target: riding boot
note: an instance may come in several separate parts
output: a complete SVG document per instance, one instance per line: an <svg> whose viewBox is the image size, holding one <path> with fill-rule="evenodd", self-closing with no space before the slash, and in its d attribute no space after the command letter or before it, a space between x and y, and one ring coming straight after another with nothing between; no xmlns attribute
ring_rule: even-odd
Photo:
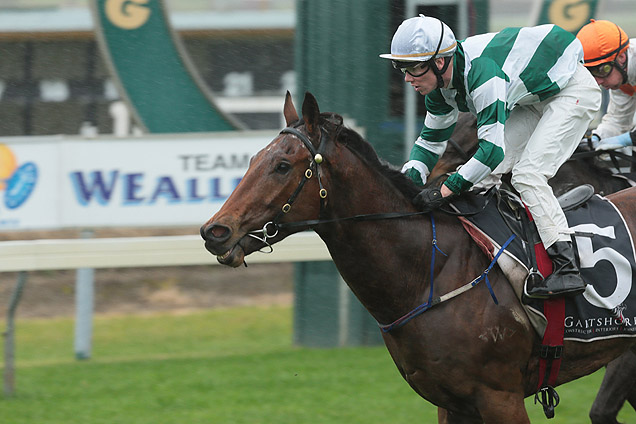
<svg viewBox="0 0 636 424"><path fill-rule="evenodd" d="M586 285L581 276L575 260L574 250L571 241L558 241L545 250L553 263L553 272L543 280L539 279L528 279L526 286L526 295L533 298L545 298L562 295L573 296L581 293L585 290Z"/></svg>

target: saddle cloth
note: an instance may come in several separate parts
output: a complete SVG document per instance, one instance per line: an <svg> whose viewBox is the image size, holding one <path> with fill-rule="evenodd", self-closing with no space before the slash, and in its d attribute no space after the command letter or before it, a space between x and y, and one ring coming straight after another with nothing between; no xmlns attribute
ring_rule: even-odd
<svg viewBox="0 0 636 424"><path fill-rule="evenodd" d="M622 216L616 207L607 199L595 194L586 202L565 211L568 224L573 233L575 252L582 276L588 285L583 294L565 299L565 328L564 339L585 342L614 337L636 337L636 289L633 289L636 276L636 259L633 241ZM523 285L532 263L528 250L528 237L524 233L521 219L527 219L524 206L519 198L512 193L500 190L488 201L486 197L469 192L452 201L450 205L460 215L460 219L471 236L491 260L513 233L517 236L499 257L498 264L511 283L518 297L522 301ZM542 338L547 321L543 312L543 300L524 298L522 302L536 331ZM530 240L539 240L536 234ZM532 232L537 230L531 225Z"/></svg>

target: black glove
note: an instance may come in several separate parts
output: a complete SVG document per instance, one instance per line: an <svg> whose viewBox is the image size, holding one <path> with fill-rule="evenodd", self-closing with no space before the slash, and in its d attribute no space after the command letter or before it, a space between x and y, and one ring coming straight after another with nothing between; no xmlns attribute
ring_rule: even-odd
<svg viewBox="0 0 636 424"><path fill-rule="evenodd" d="M440 190L436 188L426 188L421 191L413 200L412 202L420 211L425 212L429 212L442 206L446 201L446 200L442 195Z"/></svg>

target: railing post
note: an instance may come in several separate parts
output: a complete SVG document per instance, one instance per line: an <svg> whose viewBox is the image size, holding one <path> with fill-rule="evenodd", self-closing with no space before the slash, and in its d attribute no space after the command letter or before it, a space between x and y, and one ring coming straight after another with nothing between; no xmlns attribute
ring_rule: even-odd
<svg viewBox="0 0 636 424"><path fill-rule="evenodd" d="M75 358L81 360L90 359L91 355L92 345L93 316L94 302L94 268L79 268L76 272L76 291L75 295L76 303L75 335L74 344ZM83 230L81 234L81 238L92 238L93 234L93 230Z"/></svg>
<svg viewBox="0 0 636 424"><path fill-rule="evenodd" d="M4 353L4 393L6 397L13 397L15 389L15 367L14 363L15 357L15 312L21 298L27 275L26 271L20 271L14 291L11 298L9 308L7 314L7 327L4 336L5 340Z"/></svg>

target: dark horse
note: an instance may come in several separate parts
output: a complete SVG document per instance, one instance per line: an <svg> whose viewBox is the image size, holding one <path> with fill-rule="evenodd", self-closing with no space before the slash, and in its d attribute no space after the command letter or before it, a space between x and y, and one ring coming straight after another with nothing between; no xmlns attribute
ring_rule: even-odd
<svg viewBox="0 0 636 424"><path fill-rule="evenodd" d="M633 352L628 351L608 364L603 381L589 414L592 424L619 424L616 418L626 400L636 409L636 356ZM586 152L577 151L560 169L557 173L549 182L554 192L558 196L579 185L587 183L593 185L595 192L605 195L616 192L631 186L630 182L622 176L613 174L607 167L601 167L596 164L594 155L590 155ZM436 185L440 183L446 174L452 172L474 154L478 147L477 138L476 118L471 113L463 113L459 116L457 125L446 150L429 176L430 185Z"/></svg>
<svg viewBox="0 0 636 424"><path fill-rule="evenodd" d="M420 189L398 171L380 161L370 144L354 131L343 126L340 115L320 112L315 98L308 92L305 97L300 120L288 92L283 111L288 126L267 146L253 157L243 179L219 211L200 228L206 249L222 264L238 268L249 254L299 231L312 228L325 243L340 273L353 292L379 324L390 324L427 301L434 278L434 294L439 297L465 285L484 271L490 262L463 228L457 217L442 213L420 214L410 202ZM483 283L435 306L403 326L382 334L385 344L402 376L419 395L441 408L440 417L444 423L530 423L523 400L534 393L538 382L540 341L514 291L498 266L490 270L489 279L499 301L496 306ZM595 371L633 346L634 339L620 337L589 343L566 342L558 384L566 383ZM636 235L636 188L613 195L612 200L625 217L631 234ZM432 260L436 247L445 253ZM361 214L370 219L352 218Z"/></svg>

